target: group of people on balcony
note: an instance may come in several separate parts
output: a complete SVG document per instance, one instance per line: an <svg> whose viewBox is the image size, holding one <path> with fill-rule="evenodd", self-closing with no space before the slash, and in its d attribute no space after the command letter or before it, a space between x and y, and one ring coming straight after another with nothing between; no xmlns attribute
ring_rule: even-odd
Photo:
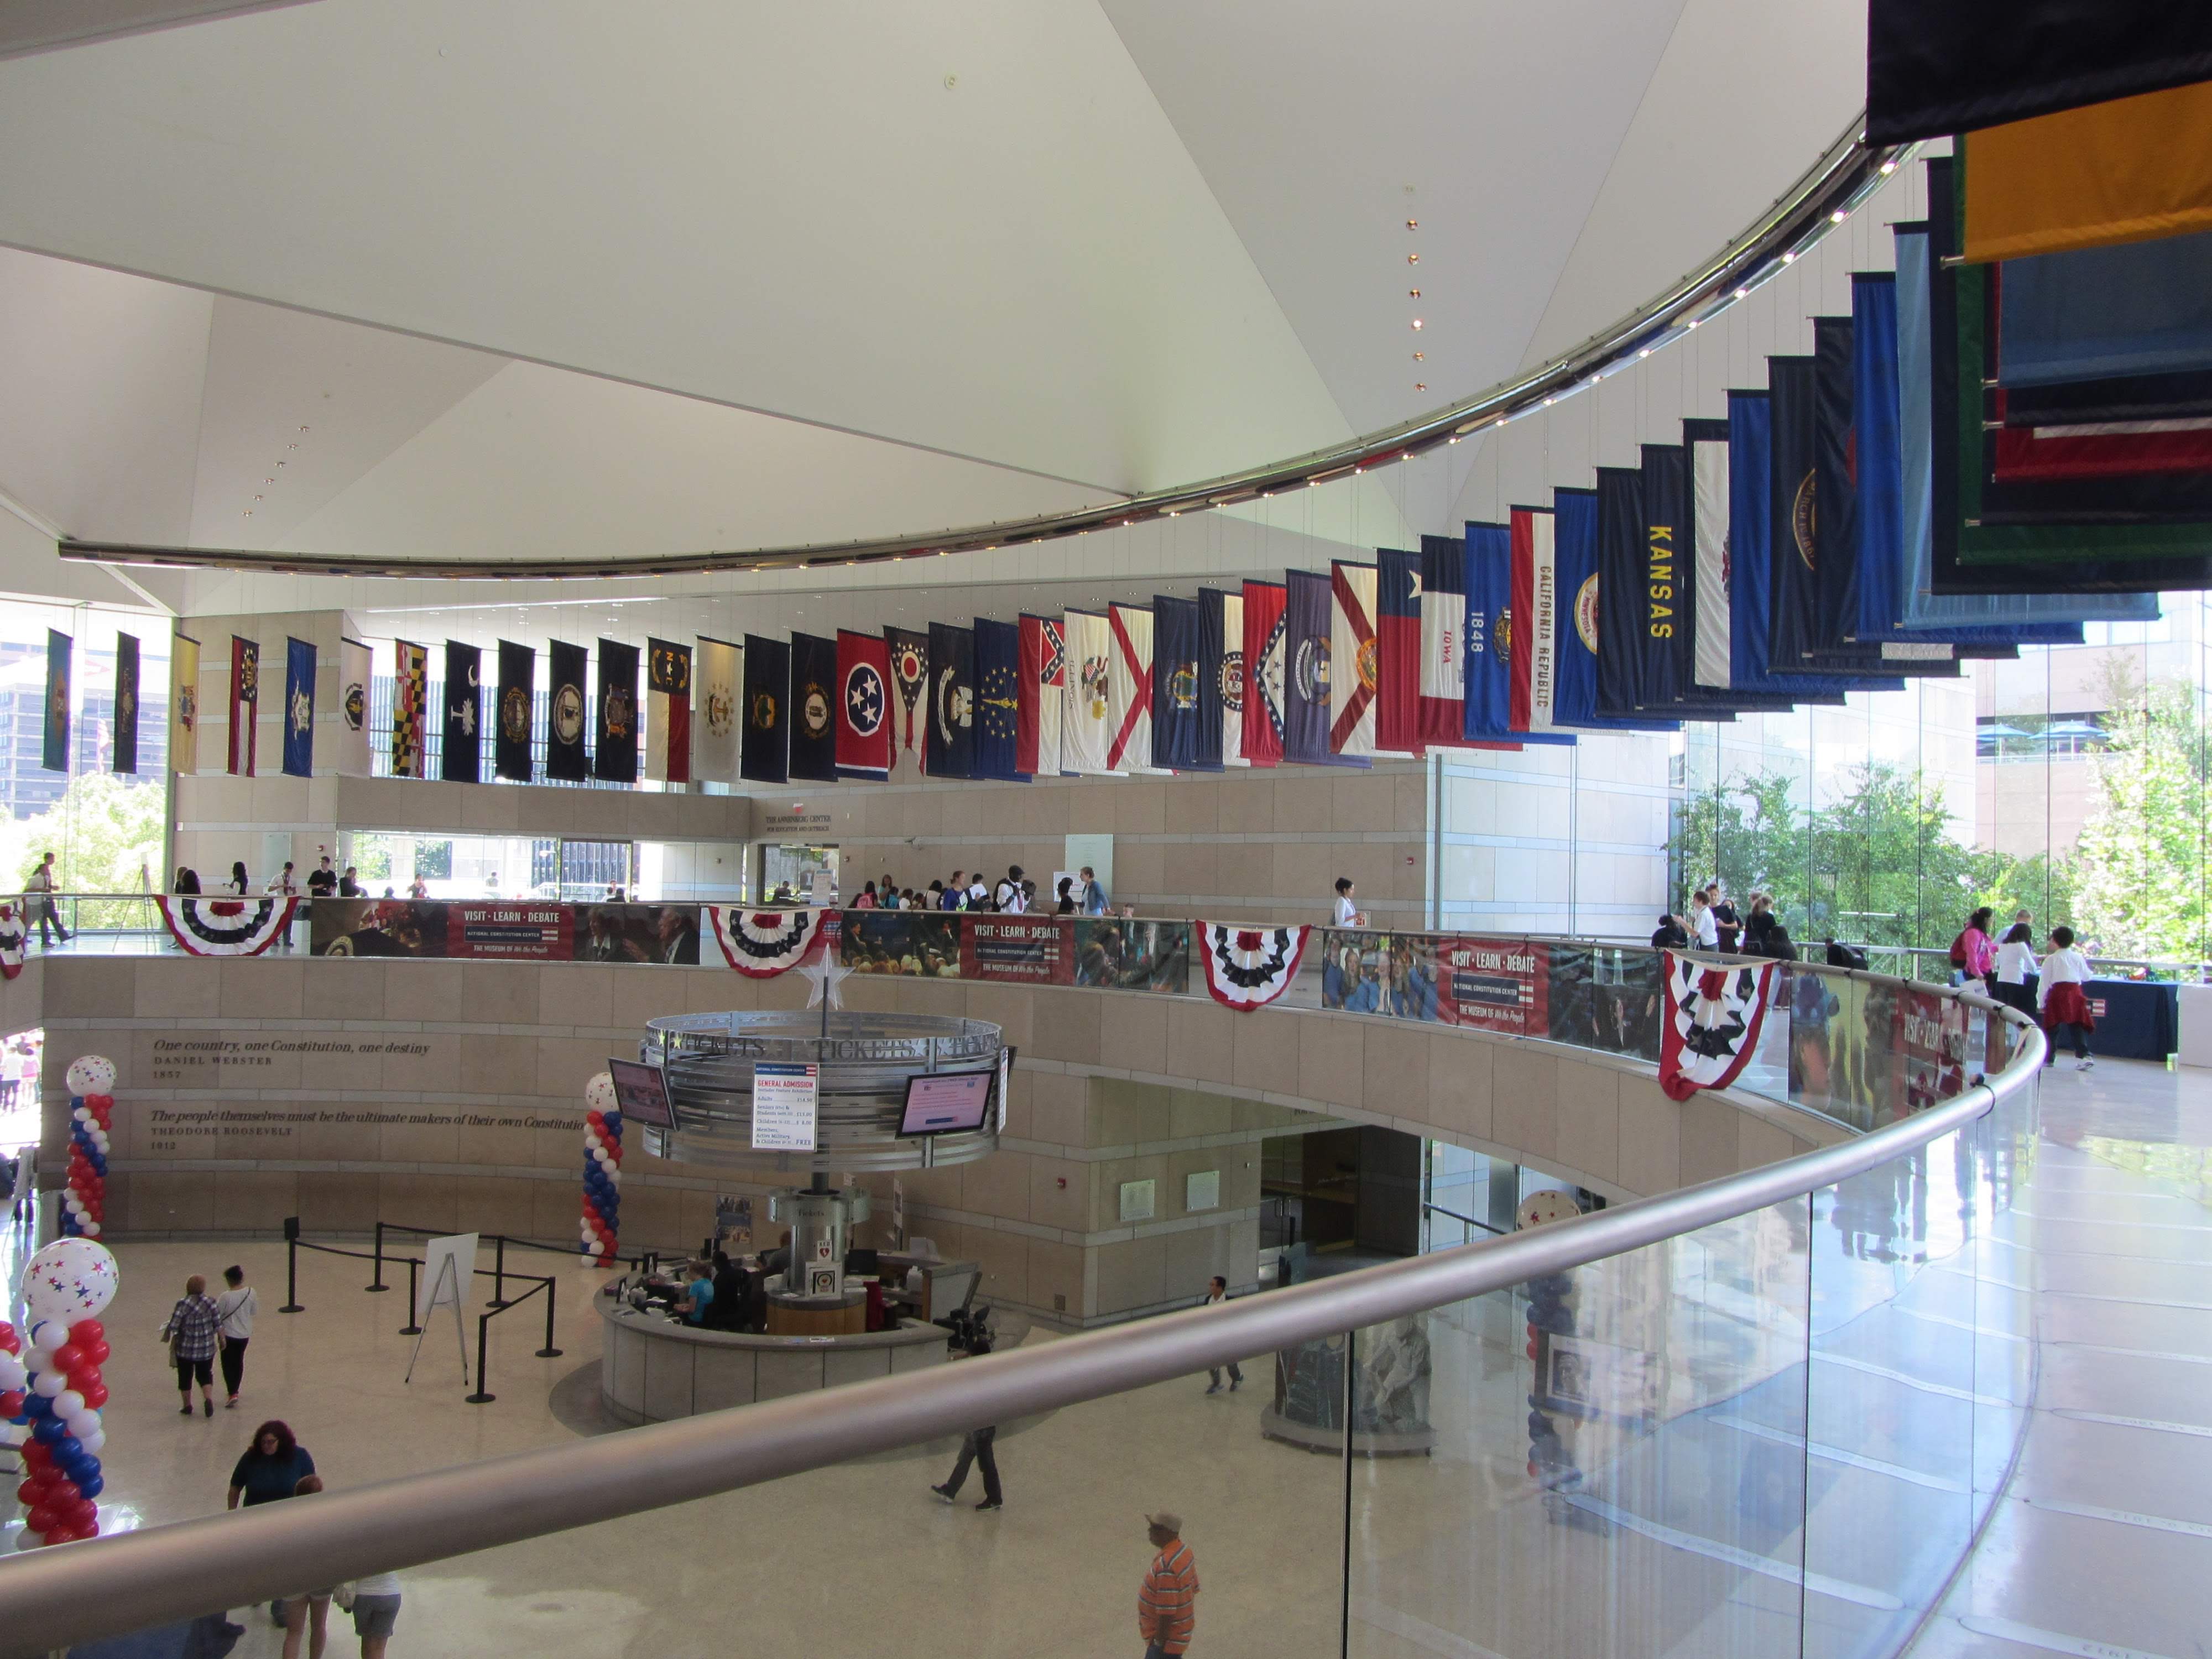
<svg viewBox="0 0 2212 1659"><path fill-rule="evenodd" d="M1681 951L1696 950L1789 961L1798 960L1798 951L1774 907L1771 896L1756 890L1750 895L1748 916L1740 913L1727 896L1723 882L1717 878L1693 892L1686 916L1663 913L1650 940L1654 947Z"/></svg>

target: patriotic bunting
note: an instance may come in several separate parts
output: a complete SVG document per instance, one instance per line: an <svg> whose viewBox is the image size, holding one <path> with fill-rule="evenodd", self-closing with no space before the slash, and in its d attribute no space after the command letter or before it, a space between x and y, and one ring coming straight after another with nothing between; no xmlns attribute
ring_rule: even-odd
<svg viewBox="0 0 2212 1659"><path fill-rule="evenodd" d="M14 904L0 904L0 980L13 980L21 972L25 960L27 943L26 919Z"/></svg>
<svg viewBox="0 0 2212 1659"><path fill-rule="evenodd" d="M799 964L814 944L827 911L811 908L769 911L753 911L710 904L706 907L712 934L731 968L749 977L772 978Z"/></svg>
<svg viewBox="0 0 2212 1659"><path fill-rule="evenodd" d="M1277 1000L1295 980L1312 931L1310 927L1255 928L1244 924L1222 924L1195 922L1208 992L1216 1001L1238 1012L1249 1012Z"/></svg>
<svg viewBox="0 0 2212 1659"><path fill-rule="evenodd" d="M154 898L169 933L181 950L194 956L255 956L265 951L288 927L301 901L295 897L190 896L155 894Z"/></svg>
<svg viewBox="0 0 2212 1659"><path fill-rule="evenodd" d="M1658 1080L1669 1098L1684 1101L1701 1088L1726 1088L1736 1079L1754 1052L1778 975L1778 963L1717 964L1668 951L1662 952L1663 1010Z"/></svg>

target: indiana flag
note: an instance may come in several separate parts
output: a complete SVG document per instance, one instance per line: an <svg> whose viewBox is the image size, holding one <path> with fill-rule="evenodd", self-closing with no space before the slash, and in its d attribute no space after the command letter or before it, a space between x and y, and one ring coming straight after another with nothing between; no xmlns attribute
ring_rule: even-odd
<svg viewBox="0 0 2212 1659"><path fill-rule="evenodd" d="M1376 566L1333 561L1330 581L1328 745L1330 752L1350 759L1386 754L1377 744L1376 702L1379 687L1378 646L1376 633Z"/></svg>
<svg viewBox="0 0 2212 1659"><path fill-rule="evenodd" d="M1421 628L1422 556L1418 552L1384 550L1378 552L1377 576L1376 735L1377 743L1387 750L1418 754L1422 747L1419 710Z"/></svg>
<svg viewBox="0 0 2212 1659"><path fill-rule="evenodd" d="M255 768L258 677L258 642L234 635L228 731L228 769L231 775L252 776ZM66 699L66 666L62 684ZM50 687L52 680L50 650ZM51 710L52 699L50 693L47 703Z"/></svg>
<svg viewBox="0 0 2212 1659"><path fill-rule="evenodd" d="M1108 769L1116 771L1152 770L1153 617L1149 609L1115 603L1109 605L1108 620L1112 645L1108 673Z"/></svg>
<svg viewBox="0 0 2212 1659"><path fill-rule="evenodd" d="M1543 732L1553 729L1557 666L1557 578L1553 515L1549 510L1516 507L1510 512L1512 647L1509 665L1509 720L1514 731Z"/></svg>
<svg viewBox="0 0 2212 1659"><path fill-rule="evenodd" d="M1463 572L1463 544L1457 538L1423 536L1420 566L1416 722L1417 740L1425 744L1455 745L1464 743L1464 685L1462 656L1467 610Z"/></svg>
<svg viewBox="0 0 2212 1659"><path fill-rule="evenodd" d="M1218 652L1218 699L1219 712L1219 757L1224 766L1248 766L1250 763L1242 753L1242 736L1246 694L1245 656L1243 647L1242 594L1201 588L1199 596L1207 644Z"/></svg>
<svg viewBox="0 0 2212 1659"><path fill-rule="evenodd" d="M1285 752L1286 591L1285 584L1249 579L1243 585L1242 599L1245 701L1240 744L1242 754L1249 764L1272 768L1282 763Z"/></svg>
<svg viewBox="0 0 2212 1659"><path fill-rule="evenodd" d="M648 637L646 775L648 779L678 783L691 781L691 717L693 665L692 647Z"/></svg>
<svg viewBox="0 0 2212 1659"><path fill-rule="evenodd" d="M837 662L840 697L836 750L839 771L844 775L878 781L887 777L891 763L893 724L890 653L887 641L879 635L840 629L837 635Z"/></svg>
<svg viewBox="0 0 2212 1659"><path fill-rule="evenodd" d="M1021 696L1017 736L1018 768L1031 775L1055 775L1060 771L1062 705L1064 699L1066 654L1060 619L1024 613L1019 619Z"/></svg>

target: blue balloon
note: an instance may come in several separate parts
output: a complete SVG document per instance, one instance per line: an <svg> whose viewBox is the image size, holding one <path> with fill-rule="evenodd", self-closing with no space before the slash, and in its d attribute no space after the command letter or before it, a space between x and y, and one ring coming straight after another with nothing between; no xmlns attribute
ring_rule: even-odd
<svg viewBox="0 0 2212 1659"><path fill-rule="evenodd" d="M82 1496L87 1498L96 1498L104 1489L104 1478L97 1473L89 1474L72 1477L78 1486Z"/></svg>
<svg viewBox="0 0 2212 1659"><path fill-rule="evenodd" d="M39 1419L33 1424L33 1437L40 1442L54 1446L69 1437L65 1425L48 1414Z"/></svg>
<svg viewBox="0 0 2212 1659"><path fill-rule="evenodd" d="M66 1425L58 1419L49 1419L59 1431L50 1443L55 1458L61 1459L84 1455L82 1443L67 1431Z"/></svg>
<svg viewBox="0 0 2212 1659"><path fill-rule="evenodd" d="M23 1414L27 1419L35 1420L52 1417L53 1409L52 1400L46 1396L27 1391Z"/></svg>

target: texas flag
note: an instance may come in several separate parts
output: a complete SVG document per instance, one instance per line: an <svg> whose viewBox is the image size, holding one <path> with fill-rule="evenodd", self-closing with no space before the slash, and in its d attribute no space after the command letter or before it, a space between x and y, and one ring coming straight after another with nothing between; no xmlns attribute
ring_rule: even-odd
<svg viewBox="0 0 2212 1659"><path fill-rule="evenodd" d="M1419 553L1383 549L1378 552L1376 641L1377 678L1376 741L1385 749L1419 754L1423 746L1419 707L1421 669L1423 566Z"/></svg>
<svg viewBox="0 0 2212 1659"><path fill-rule="evenodd" d="M1552 510L1516 507L1510 512L1511 610L1514 624L1510 669L1510 726L1516 732L1547 732L1553 730L1557 672L1557 574Z"/></svg>
<svg viewBox="0 0 2212 1659"><path fill-rule="evenodd" d="M892 758L893 709L890 647L883 636L840 629L836 642L839 708L836 735L836 757L840 775L880 781L888 775Z"/></svg>

